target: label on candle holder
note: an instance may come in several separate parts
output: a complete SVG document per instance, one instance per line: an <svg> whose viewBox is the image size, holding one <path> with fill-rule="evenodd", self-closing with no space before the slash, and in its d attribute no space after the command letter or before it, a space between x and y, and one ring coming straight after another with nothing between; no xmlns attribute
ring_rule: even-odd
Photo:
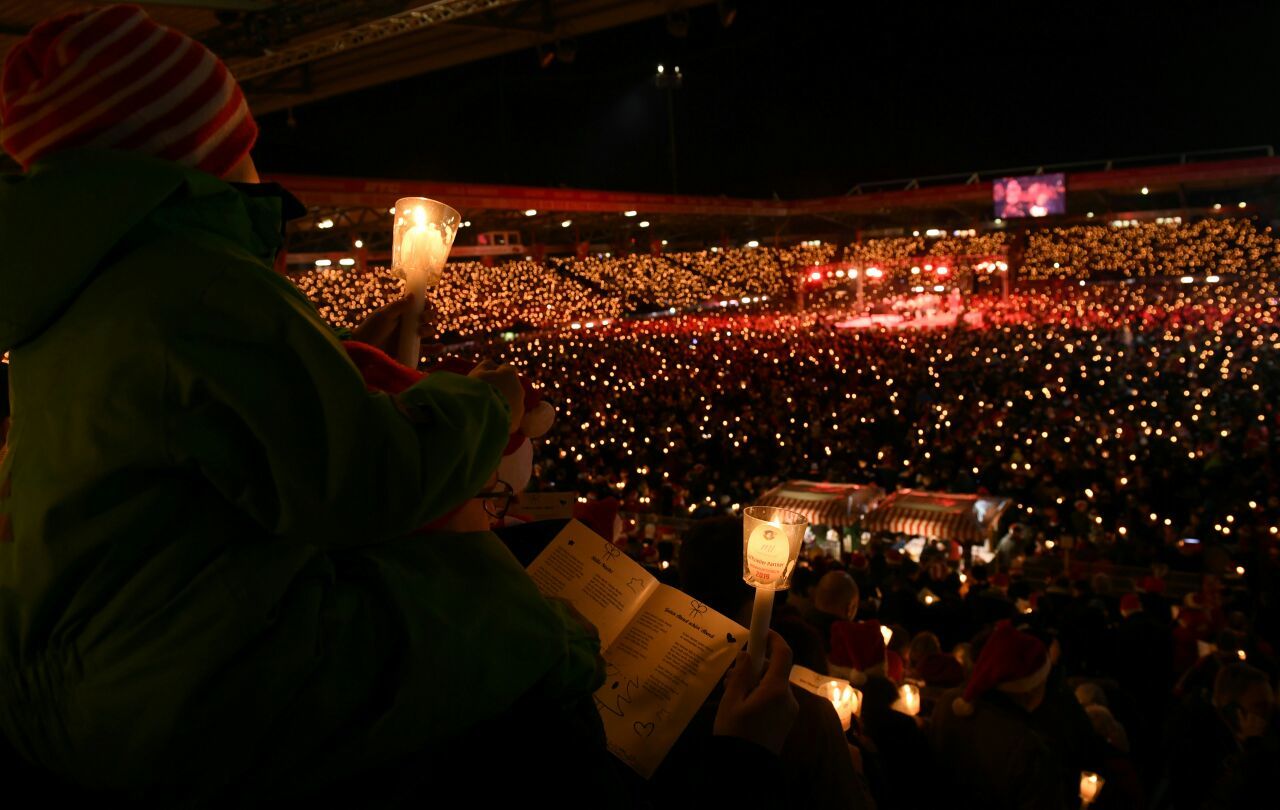
<svg viewBox="0 0 1280 810"><path fill-rule="evenodd" d="M785 577L790 563L790 544L787 534L782 528L770 523L763 523L754 530L749 537L746 554L747 567L756 583L763 585L772 584Z"/></svg>

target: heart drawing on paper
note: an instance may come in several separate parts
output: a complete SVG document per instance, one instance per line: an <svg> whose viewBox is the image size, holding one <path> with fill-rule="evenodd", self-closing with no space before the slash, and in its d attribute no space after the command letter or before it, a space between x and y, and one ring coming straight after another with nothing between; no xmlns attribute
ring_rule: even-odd
<svg viewBox="0 0 1280 810"><path fill-rule="evenodd" d="M726 633L726 636L728 643L736 643L737 639L732 633Z"/></svg>
<svg viewBox="0 0 1280 810"><path fill-rule="evenodd" d="M651 736L655 728L655 723L651 722L647 722L635 721L633 724L633 729L636 734L641 737L646 737Z"/></svg>

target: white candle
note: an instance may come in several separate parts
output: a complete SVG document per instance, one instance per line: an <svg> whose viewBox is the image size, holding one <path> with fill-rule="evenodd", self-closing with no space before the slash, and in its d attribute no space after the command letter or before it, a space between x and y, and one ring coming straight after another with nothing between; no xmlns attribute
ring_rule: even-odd
<svg viewBox="0 0 1280 810"><path fill-rule="evenodd" d="M1105 782L1105 780L1093 772L1084 771L1081 773L1080 788L1080 797L1085 805L1090 804L1095 801Z"/></svg>
<svg viewBox="0 0 1280 810"><path fill-rule="evenodd" d="M769 589L757 588L755 592L755 597L748 640L748 649L754 673L758 676L763 670L764 656L767 646L767 640L774 600L774 591Z"/></svg>
<svg viewBox="0 0 1280 810"><path fill-rule="evenodd" d="M411 305L403 312L400 327L397 358L404 365L416 367L419 361L420 338L419 325L427 290L438 283L456 232L459 216L455 210L444 204L424 198L404 198L398 201L395 209L396 219L393 229L392 267L405 278L405 290Z"/></svg>
<svg viewBox="0 0 1280 810"><path fill-rule="evenodd" d="M452 242L451 234L447 233L447 228L443 223L428 222L426 208L422 205L413 205L410 211L400 214L411 219L411 224L402 232L397 267L405 273L407 291L414 295L425 294L426 289L438 282Z"/></svg>
<svg viewBox="0 0 1280 810"><path fill-rule="evenodd" d="M749 506L744 511L743 579L756 590L748 642L748 650L755 673L759 674L762 670L774 598L774 591L788 589L807 522L801 514L773 507Z"/></svg>
<svg viewBox="0 0 1280 810"><path fill-rule="evenodd" d="M893 630L886 625L881 625L880 629L886 648L889 644L893 634Z"/></svg>

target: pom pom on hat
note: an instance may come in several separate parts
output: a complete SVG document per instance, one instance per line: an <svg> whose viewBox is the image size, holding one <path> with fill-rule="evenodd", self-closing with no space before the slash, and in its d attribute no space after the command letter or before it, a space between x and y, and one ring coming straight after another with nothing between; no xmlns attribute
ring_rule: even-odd
<svg viewBox="0 0 1280 810"><path fill-rule="evenodd" d="M259 134L242 91L224 64L205 46L186 35L156 23L137 5L112 5L63 14L41 22L8 51L0 84L0 146L25 169L44 156L75 147L114 149L150 155L222 177L245 158Z"/></svg>
<svg viewBox="0 0 1280 810"><path fill-rule="evenodd" d="M992 689L1014 694L1029 692L1044 682L1050 670L1051 662L1045 645L1032 635L1017 630L1009 620L1001 620L984 645L969 682L962 696L955 698L951 707L957 716L973 715L976 700Z"/></svg>

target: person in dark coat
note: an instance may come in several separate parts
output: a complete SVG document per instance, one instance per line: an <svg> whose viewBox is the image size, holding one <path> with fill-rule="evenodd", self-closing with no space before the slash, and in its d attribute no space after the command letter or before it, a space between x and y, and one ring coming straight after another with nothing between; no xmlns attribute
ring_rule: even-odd
<svg viewBox="0 0 1280 810"><path fill-rule="evenodd" d="M990 810L1065 810L1069 805L1062 787L1066 779L1046 740L1035 729L1031 716L1044 700L1046 683L1051 664L1047 648L1039 639L1015 629L1010 621L1000 621L984 645L967 688L946 693L936 704L931 726L934 748L940 761L947 766L959 793L957 805L980 802Z"/></svg>

